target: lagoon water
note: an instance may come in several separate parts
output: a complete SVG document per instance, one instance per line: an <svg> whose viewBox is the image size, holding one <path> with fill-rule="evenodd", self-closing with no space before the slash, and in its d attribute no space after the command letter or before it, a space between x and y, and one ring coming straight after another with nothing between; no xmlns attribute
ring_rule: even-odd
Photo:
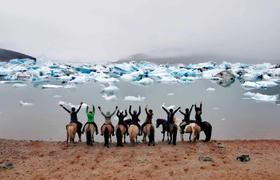
<svg viewBox="0 0 280 180"><path fill-rule="evenodd" d="M203 111L202 118L212 124L213 128L212 139L280 139L280 134L279 130L280 126L280 108L279 104L264 102L259 102L244 98L244 94L245 90L241 88L240 83L236 82L227 88L222 87L208 80L198 80L188 85L176 84L165 84L155 83L149 86L143 86L121 81L115 84L120 90L116 94L118 100L107 101L103 98L101 93L102 87L99 83L90 82L85 84L77 85L77 88L69 89L42 89L31 84L25 87L16 88L9 84L0 84L0 138L43 140L65 140L66 136L65 126L69 121L69 114L58 105L59 101L70 102L74 104L78 104L82 101L90 105L94 104L97 110L95 119L99 128L104 121L97 108L100 104L104 111L113 111L116 105L121 109L126 109L131 104L135 110L140 104L142 108L141 119L141 125L145 119L144 107L147 103L154 111L154 123L156 118L166 118L165 112L160 108L164 102L167 106L172 105L182 106L183 110L195 103L203 102ZM129 95L146 97L146 99L140 102L135 102L123 101L124 97ZM86 123L85 109L81 109L78 115L79 120L83 123ZM33 106L20 106L20 100L33 103ZM156 130L156 139L161 140L161 127ZM279 86L272 89L265 90L269 95L269 91L280 93ZM95 139L100 142L104 139L99 134ZM179 112L176 117L178 121L183 117ZM215 88L215 91L205 91L210 87ZM114 115L113 124L117 125L117 119ZM190 118L194 120L194 110ZM204 138L203 134L200 138Z"/></svg>

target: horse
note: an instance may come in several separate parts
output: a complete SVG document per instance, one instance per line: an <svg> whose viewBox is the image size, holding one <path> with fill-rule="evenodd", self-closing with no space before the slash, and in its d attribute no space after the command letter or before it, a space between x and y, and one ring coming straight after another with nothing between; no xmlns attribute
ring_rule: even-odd
<svg viewBox="0 0 280 180"><path fill-rule="evenodd" d="M77 131L77 124L75 123L68 123L70 124L66 125L67 137L67 141L66 139L67 145L70 139L70 143L74 143L75 135Z"/></svg>
<svg viewBox="0 0 280 180"><path fill-rule="evenodd" d="M96 131L94 125L92 124L86 124L85 129L86 139L87 145L93 145L94 139L94 132Z"/></svg>
<svg viewBox="0 0 280 180"><path fill-rule="evenodd" d="M117 146L123 146L123 144L122 139L124 138L124 143L126 143L126 139L125 138L126 138L125 133L126 133L126 129L124 125L122 124L118 124L116 128L116 132Z"/></svg>
<svg viewBox="0 0 280 180"><path fill-rule="evenodd" d="M168 124L169 129L170 137L168 144L171 144L171 141L173 145L176 145L176 141L177 137L178 126L173 122Z"/></svg>
<svg viewBox="0 0 280 180"><path fill-rule="evenodd" d="M150 137L149 138L149 142L148 145L149 147L152 143L153 147L155 144L155 140L154 138L155 134L155 130L153 125L151 124L146 124L143 129L143 134L144 132L143 138L143 142L146 143L146 136Z"/></svg>
<svg viewBox="0 0 280 180"><path fill-rule="evenodd" d="M189 140L189 141L194 142L197 140L199 140L200 133L201 129L202 128L195 123L191 123L187 125L186 126L184 129L185 134L186 133L190 133ZM183 140L183 133L182 135L182 142ZM192 136L192 140L191 138Z"/></svg>
<svg viewBox="0 0 280 180"><path fill-rule="evenodd" d="M134 144L136 142L137 144L137 136L139 132L139 129L136 125L132 124L131 124L128 129L129 136L130 138L130 142Z"/></svg>
<svg viewBox="0 0 280 180"><path fill-rule="evenodd" d="M104 124L101 130L103 134L104 138L104 147L105 145L108 149L109 147L109 142L110 142L109 140L111 136L111 135L113 132L112 126L109 124Z"/></svg>
<svg viewBox="0 0 280 180"><path fill-rule="evenodd" d="M207 142L211 140L212 129L212 125L208 122L206 121L202 121L201 117L202 111L202 104L201 102L200 107L197 107L195 104L195 110L196 114L195 115L196 123L201 127L201 131L204 131L206 137L204 141L205 142Z"/></svg>
<svg viewBox="0 0 280 180"><path fill-rule="evenodd" d="M165 132L167 132L167 138L168 142L170 138L170 133L169 129L170 130L166 120L164 119L157 119L156 122L156 128L158 128L161 124L162 126L162 132L163 136L162 141L163 142L165 138Z"/></svg>

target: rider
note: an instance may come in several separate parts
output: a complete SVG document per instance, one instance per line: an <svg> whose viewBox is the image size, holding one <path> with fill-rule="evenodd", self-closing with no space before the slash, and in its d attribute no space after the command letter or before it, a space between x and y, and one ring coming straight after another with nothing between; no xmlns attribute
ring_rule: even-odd
<svg viewBox="0 0 280 180"><path fill-rule="evenodd" d="M95 128L96 132L96 136L98 133L98 129L96 123L94 121L95 111L95 107L93 104L92 109L92 111L87 110L90 108L87 106L86 111L87 119L88 119L85 125L83 126L82 133L84 133L85 126L88 124L93 124Z"/></svg>
<svg viewBox="0 0 280 180"><path fill-rule="evenodd" d="M124 119L128 114L127 115L127 110L125 110L125 114L124 115L123 111L119 111L118 109L117 114L117 116L119 120L118 125L123 125L125 127L127 135L128 135L128 129L127 125L124 121Z"/></svg>
<svg viewBox="0 0 280 180"><path fill-rule="evenodd" d="M111 121L111 117L114 115L118 108L118 107L117 105L113 113L111 115L110 112L106 112L106 114L102 112L101 108L99 105L98 108L103 116L104 116L105 120L105 122L101 127L101 134L103 137L102 127L107 124L111 125L113 130L112 135L114 136L115 135L114 132L114 127Z"/></svg>
<svg viewBox="0 0 280 180"><path fill-rule="evenodd" d="M184 117L181 123L180 124L181 132L183 135L183 131L186 125L188 125L190 122L190 118L191 112L193 108L194 105L192 105L190 109L188 108L185 109L185 113L180 110L179 111Z"/></svg>
<svg viewBox="0 0 280 180"><path fill-rule="evenodd" d="M130 104L129 109L129 114L130 114L132 118L131 120L131 124L132 124L136 125L139 129L139 131L138 135L141 135L141 127L139 123L137 122L140 122L139 118L141 111L141 106L139 106L139 109L138 114L136 110L134 110L132 114L131 110L132 106Z"/></svg>
<svg viewBox="0 0 280 180"><path fill-rule="evenodd" d="M148 124L152 124L153 112L153 110L151 109L147 110L147 104L145 107L145 111L147 115L145 122L142 124L141 129L141 133L143 133L143 128Z"/></svg>
<svg viewBox="0 0 280 180"><path fill-rule="evenodd" d="M70 123L76 123L77 125L77 131L79 138L79 142L81 142L81 133L82 123L78 121L77 113L78 113L81 108L81 107L83 103L84 102L81 102L79 107L76 111L76 108L74 107L71 108L71 111L69 110L61 104L60 105L62 108L70 114Z"/></svg>
<svg viewBox="0 0 280 180"><path fill-rule="evenodd" d="M197 107L195 104L195 109L196 113L195 116L196 122L200 127L202 122L201 116L202 112L202 101L200 104L200 107Z"/></svg>
<svg viewBox="0 0 280 180"><path fill-rule="evenodd" d="M174 122L174 117L177 112L181 107L178 107L174 112L172 108L168 111L163 105L162 108L167 114L167 124L173 124Z"/></svg>

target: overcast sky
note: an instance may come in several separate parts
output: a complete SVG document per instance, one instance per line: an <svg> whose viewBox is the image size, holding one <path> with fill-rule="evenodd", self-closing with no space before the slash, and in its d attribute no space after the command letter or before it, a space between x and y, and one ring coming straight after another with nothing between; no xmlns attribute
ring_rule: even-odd
<svg viewBox="0 0 280 180"><path fill-rule="evenodd" d="M0 0L0 48L10 49L35 56L46 56L57 60L72 61L90 61L95 62L103 60L114 60L138 53L145 53L157 56L187 56L201 54L214 54L240 58L249 59L253 62L259 60L274 62L280 62L280 0L193 0L113 0L109 1L103 0L48 0L44 1L38 0Z"/></svg>

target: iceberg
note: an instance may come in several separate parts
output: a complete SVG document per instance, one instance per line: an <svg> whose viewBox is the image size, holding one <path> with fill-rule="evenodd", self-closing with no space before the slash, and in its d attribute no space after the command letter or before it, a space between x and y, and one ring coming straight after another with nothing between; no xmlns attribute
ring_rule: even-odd
<svg viewBox="0 0 280 180"><path fill-rule="evenodd" d="M161 107L165 107L167 109L174 109L175 107L175 105L166 106L164 102L161 106Z"/></svg>
<svg viewBox="0 0 280 180"><path fill-rule="evenodd" d="M102 97L107 101L117 100L117 96L115 95L111 95L103 94Z"/></svg>
<svg viewBox="0 0 280 180"><path fill-rule="evenodd" d="M26 87L27 85L28 84L21 83L16 83L11 86L17 88Z"/></svg>
<svg viewBox="0 0 280 180"><path fill-rule="evenodd" d="M64 96L59 95L55 95L52 97L56 98L60 98Z"/></svg>
<svg viewBox="0 0 280 180"><path fill-rule="evenodd" d="M146 97L142 97L139 95L137 96L125 96L123 100L126 101L142 101L146 99Z"/></svg>
<svg viewBox="0 0 280 180"><path fill-rule="evenodd" d="M211 92L216 91L216 89L211 87L209 87L205 90Z"/></svg>
<svg viewBox="0 0 280 180"><path fill-rule="evenodd" d="M170 96L174 96L176 94L171 92L166 95Z"/></svg>
<svg viewBox="0 0 280 180"><path fill-rule="evenodd" d="M110 85L106 87L105 87L102 83L102 87L103 85L104 87L101 92L104 93L109 94L113 94L117 91L119 91L119 88L117 86L111 85Z"/></svg>
<svg viewBox="0 0 280 180"><path fill-rule="evenodd" d="M42 89L56 89L64 87L60 85L46 84L44 85L42 85Z"/></svg>
<svg viewBox="0 0 280 180"><path fill-rule="evenodd" d="M243 96L246 96L254 100L259 101L269 102L273 102L277 101L278 97L278 95L266 95L259 93L247 92L243 94L245 95Z"/></svg>
<svg viewBox="0 0 280 180"><path fill-rule="evenodd" d="M58 103L59 105L63 105L71 107L75 107L77 109L80 105L81 104L76 105L71 103L72 102L59 101ZM87 107L88 105L85 103L83 103L81 107L83 109Z"/></svg>
<svg viewBox="0 0 280 180"><path fill-rule="evenodd" d="M150 78L144 78L139 81L137 82L140 84L145 85L149 85L153 83L155 81Z"/></svg>
<svg viewBox="0 0 280 180"><path fill-rule="evenodd" d="M274 87L278 85L278 84L273 81L259 81L255 82L249 81L247 81L243 83L242 86L244 88L249 90L250 89L257 89L270 87Z"/></svg>
<svg viewBox="0 0 280 180"><path fill-rule="evenodd" d="M22 105L23 107L28 106L33 106L33 103L27 102L25 102L22 100L21 99L19 103L21 107Z"/></svg>

